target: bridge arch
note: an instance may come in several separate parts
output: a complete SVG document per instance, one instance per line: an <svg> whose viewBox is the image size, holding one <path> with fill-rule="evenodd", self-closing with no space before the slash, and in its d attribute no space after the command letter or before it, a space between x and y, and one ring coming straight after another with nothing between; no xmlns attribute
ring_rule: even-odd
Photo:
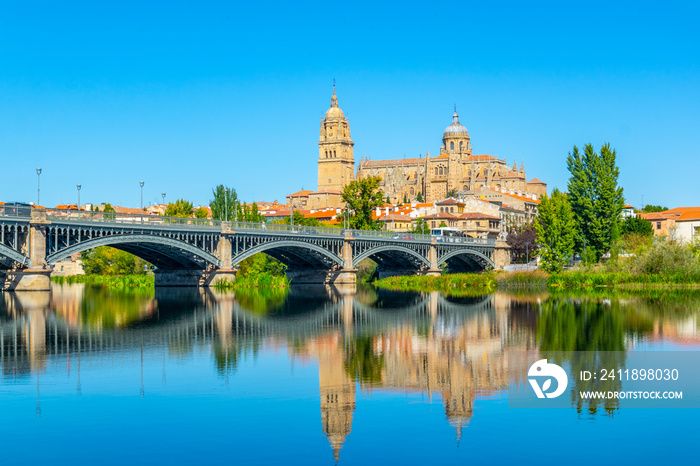
<svg viewBox="0 0 700 466"><path fill-rule="evenodd" d="M31 266L31 259L17 251L3 244L0 244L0 256L4 256L23 265L28 267Z"/></svg>
<svg viewBox="0 0 700 466"><path fill-rule="evenodd" d="M484 270L488 268L495 268L495 263L486 255L476 250L464 248L466 249L456 249L444 255L438 262L438 266L446 264L455 271L473 271Z"/></svg>
<svg viewBox="0 0 700 466"><path fill-rule="evenodd" d="M430 261L419 253L407 247L395 244L388 244L372 248L357 256L353 260L353 266L356 268L360 261L373 256L390 257L394 254L398 253L413 258L418 262L430 268Z"/></svg>
<svg viewBox="0 0 700 466"><path fill-rule="evenodd" d="M315 266L318 268L327 269L336 264L342 267L344 264L341 258L326 249L311 243L302 241L286 240L281 241L272 241L261 244L236 255L233 259L232 264L234 266L246 259L260 252L264 252L281 261L290 267L301 264Z"/></svg>
<svg viewBox="0 0 700 466"><path fill-rule="evenodd" d="M123 235L111 235L80 242L65 248L47 257L47 262L53 264L58 261L65 259L71 255L100 246L110 246L133 254L159 267L167 269L204 269L207 263L219 267L222 263L217 257L197 247L183 241L161 236L138 234Z"/></svg>

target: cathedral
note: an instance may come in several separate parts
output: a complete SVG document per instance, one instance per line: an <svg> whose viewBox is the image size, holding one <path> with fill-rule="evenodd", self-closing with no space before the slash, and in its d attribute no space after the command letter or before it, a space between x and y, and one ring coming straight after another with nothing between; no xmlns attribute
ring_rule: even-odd
<svg viewBox="0 0 700 466"><path fill-rule="evenodd" d="M547 184L535 178L527 181L524 164L508 166L506 160L489 155L473 155L470 137L467 128L459 122L459 117L455 108L451 123L444 131L439 155L433 158L428 151L425 157L384 160L361 159L356 173L352 139L348 120L339 106L334 83L330 106L320 126L318 169L318 191L301 191L287 198L296 205L311 209L342 206L341 192L346 185L355 179L377 176L381 178L380 185L385 197L393 203L421 200L425 202L434 202L450 197L478 195L486 189L502 193L537 198L546 192ZM302 202L297 202L302 197L308 197Z"/></svg>

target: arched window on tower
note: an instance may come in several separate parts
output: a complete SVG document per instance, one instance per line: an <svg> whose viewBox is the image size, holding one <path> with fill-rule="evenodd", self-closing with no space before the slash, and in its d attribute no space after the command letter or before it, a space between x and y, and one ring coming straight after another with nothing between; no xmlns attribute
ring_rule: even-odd
<svg viewBox="0 0 700 466"><path fill-rule="evenodd" d="M410 188L410 195L413 196L414 194L414 188Z"/></svg>
<svg viewBox="0 0 700 466"><path fill-rule="evenodd" d="M463 147L463 142L460 141L459 146L459 150L462 151Z"/></svg>
<svg viewBox="0 0 700 466"><path fill-rule="evenodd" d="M435 167L435 174L437 177L439 173L438 172L438 167Z"/></svg>
<svg viewBox="0 0 700 466"><path fill-rule="evenodd" d="M325 158L328 158L328 151L325 151Z"/></svg>
<svg viewBox="0 0 700 466"><path fill-rule="evenodd" d="M454 142L450 142L450 150L454 150Z"/></svg>
<svg viewBox="0 0 700 466"><path fill-rule="evenodd" d="M443 175L444 173L443 168L441 165L439 168L439 175Z"/></svg>
<svg viewBox="0 0 700 466"><path fill-rule="evenodd" d="M335 149L333 152L333 157L336 158L337 158L337 155Z"/></svg>

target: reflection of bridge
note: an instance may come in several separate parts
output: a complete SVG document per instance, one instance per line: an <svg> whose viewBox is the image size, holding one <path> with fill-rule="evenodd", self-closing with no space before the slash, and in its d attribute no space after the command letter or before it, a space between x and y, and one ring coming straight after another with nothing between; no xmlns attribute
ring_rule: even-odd
<svg viewBox="0 0 700 466"><path fill-rule="evenodd" d="M462 238L454 242L439 242L427 235L398 235L388 232L345 230L333 228L313 228L271 224L258 224L113 214L32 209L23 216L0 211L0 273L4 278L4 289L49 289L49 275L55 263L77 253L100 246L111 246L134 254L156 265L156 285L183 286L207 285L235 276L235 267L243 260L259 252L269 254L288 266L288 274L294 283L354 283L357 266L362 259L370 258L379 264L380 275L417 274L437 274L445 264L453 272L476 271L507 264L507 246L488 240Z"/></svg>
<svg viewBox="0 0 700 466"><path fill-rule="evenodd" d="M507 383L504 349L530 341L532 331L516 336L518 324L511 318L507 305L494 296L471 298L445 298L438 293L423 294L361 289L356 293L331 286L292 288L286 299L263 305L232 293L217 294L209 290L189 288L156 291L153 297L133 298L139 307L140 320L119 328L106 328L86 315L84 304L96 302L88 286L55 286L52 292L28 292L4 293L0 306L0 364L5 378L24 378L35 372L77 369L79 391L81 361L137 361L133 356L141 351L142 370L141 389L143 394L143 354L153 367L153 354L162 354L164 372L166 354L183 355L193 351L210 351L217 372L227 379L239 362L266 344L279 348L285 346L290 360L313 358L318 361L321 417L322 426L337 459L352 427L357 382L363 383L363 391L384 390L425 393L442 398L447 420L456 430L458 438L473 414L475 400L482 394L504 389Z"/></svg>
<svg viewBox="0 0 700 466"><path fill-rule="evenodd" d="M58 287L53 292L9 293L3 294L6 318L0 321L0 365L5 369L11 366L28 368L48 355L67 354L75 352L96 352L133 347L177 343L181 346L217 339L227 340L272 337L284 337L290 340L313 338L332 330L342 330L346 335L380 333L407 322L430 325L440 317L442 322L462 322L476 313L493 312L493 305L491 297L481 297L468 305L452 303L437 293L422 295L391 292L371 304L364 304L352 294L342 295L336 287L304 287L296 298L293 291L284 304L284 308L297 309L295 313L281 312L262 313L247 308L232 294L213 295L210 291L190 291L158 293L152 302L145 301L142 306L150 306L158 310L160 320L151 323L147 313L144 321L131 324L129 328L111 329L98 326L93 328L81 322L68 322L64 314L67 308L79 308L81 295L63 295Z"/></svg>

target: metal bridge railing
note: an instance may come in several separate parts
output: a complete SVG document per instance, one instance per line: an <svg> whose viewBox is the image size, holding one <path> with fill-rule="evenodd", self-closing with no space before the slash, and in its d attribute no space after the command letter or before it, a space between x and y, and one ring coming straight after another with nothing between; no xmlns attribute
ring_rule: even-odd
<svg viewBox="0 0 700 466"><path fill-rule="evenodd" d="M145 215L126 213L85 211L73 209L46 209L47 219L54 220L67 220L71 221L152 226L187 227L193 226L202 228L221 229L223 222L219 220L175 217L166 217L158 215ZM429 234L421 234L402 232L363 230L347 230L339 228L292 225L273 223L233 222L228 222L231 226L231 231L238 232L281 233L287 234L317 236L344 237L348 231L355 238L392 240L402 242L431 242L433 237ZM5 217L27 219L31 218L32 207L27 205L5 204L0 206L0 217ZM486 244L490 245L495 244L495 239L463 237L437 237L437 243Z"/></svg>

